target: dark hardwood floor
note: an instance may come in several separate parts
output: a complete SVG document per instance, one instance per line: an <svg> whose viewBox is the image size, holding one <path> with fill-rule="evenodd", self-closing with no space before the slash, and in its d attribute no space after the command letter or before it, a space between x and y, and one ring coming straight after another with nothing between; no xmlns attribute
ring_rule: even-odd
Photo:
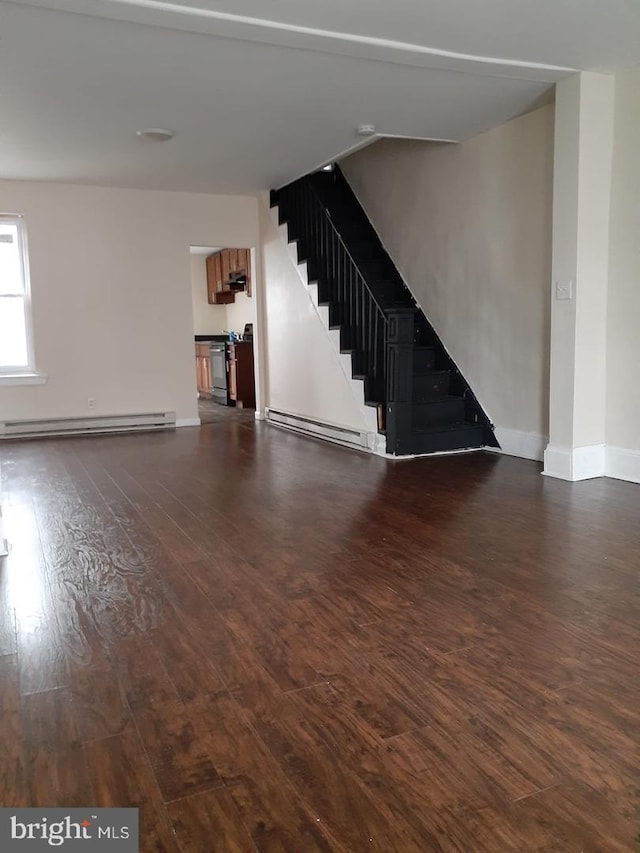
<svg viewBox="0 0 640 853"><path fill-rule="evenodd" d="M255 409L241 409L234 407L228 407L219 403L208 397L203 397L198 400L198 414L203 425L217 423L226 422L233 419L249 423L255 418Z"/></svg>
<svg viewBox="0 0 640 853"><path fill-rule="evenodd" d="M634 850L638 813L640 487L605 479L571 485L542 477L536 464L484 453L391 463L253 423L253 414L223 410L209 425L167 433L0 444L9 557L0 561L0 788L2 805L138 805L144 852L327 851L610 853Z"/></svg>

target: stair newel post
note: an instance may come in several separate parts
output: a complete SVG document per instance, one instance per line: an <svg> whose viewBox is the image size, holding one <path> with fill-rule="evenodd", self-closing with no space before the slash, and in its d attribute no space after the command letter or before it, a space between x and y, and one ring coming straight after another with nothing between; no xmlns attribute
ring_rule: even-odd
<svg viewBox="0 0 640 853"><path fill-rule="evenodd" d="M386 420L387 452L391 454L401 453L408 446L412 423L414 328L415 307L401 307L385 309L387 322L386 365Z"/></svg>

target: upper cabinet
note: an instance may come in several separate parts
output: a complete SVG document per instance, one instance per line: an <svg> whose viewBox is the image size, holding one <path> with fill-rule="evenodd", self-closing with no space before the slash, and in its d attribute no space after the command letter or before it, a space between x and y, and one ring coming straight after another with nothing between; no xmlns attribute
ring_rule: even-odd
<svg viewBox="0 0 640 853"><path fill-rule="evenodd" d="M220 304L233 301L233 295L224 291L223 286L224 280L223 276L221 252L217 252L206 257L206 268L207 282L208 302L211 304Z"/></svg>
<svg viewBox="0 0 640 853"><path fill-rule="evenodd" d="M237 248L225 248L207 257L206 261L208 300L210 304L223 304L235 302L235 293L244 290L247 295L251 297L251 249Z"/></svg>

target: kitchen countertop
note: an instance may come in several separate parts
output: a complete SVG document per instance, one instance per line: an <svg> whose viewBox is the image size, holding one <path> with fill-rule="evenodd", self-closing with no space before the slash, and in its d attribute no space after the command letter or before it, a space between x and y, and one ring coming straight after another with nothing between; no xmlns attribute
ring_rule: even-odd
<svg viewBox="0 0 640 853"><path fill-rule="evenodd" d="M224 342L228 341L228 334L209 334L207 335L195 335L195 343L220 342Z"/></svg>

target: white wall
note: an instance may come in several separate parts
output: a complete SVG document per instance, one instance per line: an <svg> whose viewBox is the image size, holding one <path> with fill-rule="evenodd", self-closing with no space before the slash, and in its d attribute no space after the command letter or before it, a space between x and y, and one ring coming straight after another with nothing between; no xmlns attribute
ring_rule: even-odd
<svg viewBox="0 0 640 853"><path fill-rule="evenodd" d="M0 182L0 211L25 214L29 246L37 368L50 376L46 386L0 388L0 420L82 415L87 413L87 396L96 398L96 415L173 410L181 420L197 417L193 340L194 328L190 280L190 245L259 245L257 198L115 189L30 182Z"/></svg>
<svg viewBox="0 0 640 853"><path fill-rule="evenodd" d="M226 305L226 324L225 328L238 334L242 334L246 323L253 323L255 328L256 321L255 316L255 308L256 302L254 296L248 297L245 292L240 292L235 294L235 302ZM255 283L252 292L255 293Z"/></svg>
<svg viewBox="0 0 640 853"><path fill-rule="evenodd" d="M260 223L263 253L262 257L267 335L266 369L267 373L267 406L278 411L362 431L370 430L357 399L336 355L327 332L309 296L308 288L302 281L287 250L287 246L271 219L266 200L260 206Z"/></svg>
<svg viewBox="0 0 640 853"><path fill-rule="evenodd" d="M618 72L615 79L615 107L610 226L610 252L607 320L607 404L606 435L607 445L640 452L640 66ZM640 460L635 463L640 474Z"/></svg>
<svg viewBox="0 0 640 853"><path fill-rule="evenodd" d="M386 139L356 153L340 165L408 285L495 425L527 455L541 456L543 437L548 434L548 417L551 227L553 152L553 104L506 123L463 144L452 145Z"/></svg>
<svg viewBox="0 0 640 853"><path fill-rule="evenodd" d="M192 296L192 303L194 326L194 333L199 335L216 334L222 334L224 330L228 330L226 305L213 305L208 302L208 295L206 271L206 256L199 254L191 254L190 269Z"/></svg>
<svg viewBox="0 0 640 853"><path fill-rule="evenodd" d="M550 399L550 420L549 443L545 451L545 474L568 480L584 479L602 475L604 467L606 393L606 315L609 248L610 198L614 105L614 81L613 76L590 72L582 72L562 80L556 88L554 175ZM557 287L569 298L558 299Z"/></svg>

